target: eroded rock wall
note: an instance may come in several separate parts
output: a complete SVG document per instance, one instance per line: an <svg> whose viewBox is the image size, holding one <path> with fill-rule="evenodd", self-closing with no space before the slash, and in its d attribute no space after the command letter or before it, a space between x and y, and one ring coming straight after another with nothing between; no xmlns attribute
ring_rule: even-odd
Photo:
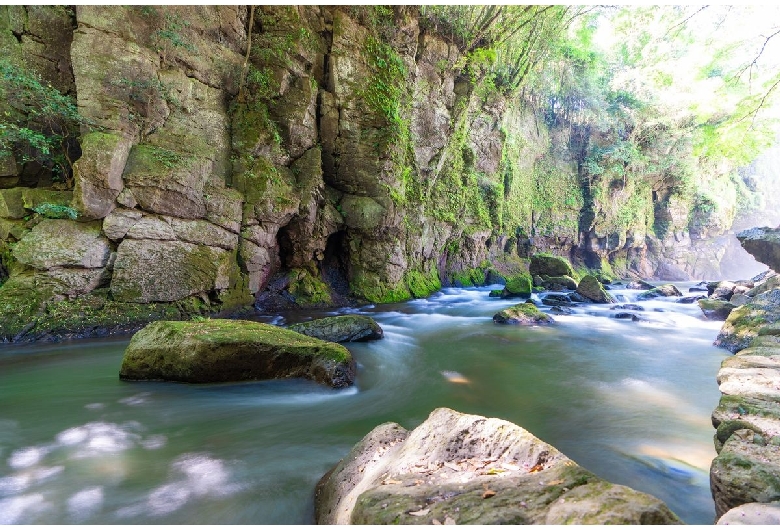
<svg viewBox="0 0 780 530"><path fill-rule="evenodd" d="M484 87L454 43L424 25L415 7L257 6L78 6L75 11L46 6L0 9L0 46L66 94L74 95L85 120L70 183L56 184L40 169L7 157L0 161L0 279L10 287L0 289L1 313L9 315L2 338L32 338L65 311L103 311L107 301L115 311L154 304L180 315L227 310L257 301L264 308L341 304L356 300L389 302L427 295L444 285L484 284L490 266L505 274L525 270L530 254L542 250L565 256L580 265L649 277L681 277L709 270L686 262L693 246L688 203L675 199L661 180L648 187L616 174L589 180L581 162L588 146L608 145L615 139L596 132L546 124L529 100ZM96 266L34 257L36 248L77 248L87 233L102 245L105 256ZM21 305L16 298L31 289L37 294ZM703 220L698 235L713 224Z"/></svg>

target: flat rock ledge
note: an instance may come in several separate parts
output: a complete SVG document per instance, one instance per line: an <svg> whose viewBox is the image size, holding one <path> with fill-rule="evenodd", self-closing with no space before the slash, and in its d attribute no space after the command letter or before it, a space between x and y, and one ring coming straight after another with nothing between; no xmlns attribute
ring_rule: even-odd
<svg viewBox="0 0 780 530"><path fill-rule="evenodd" d="M607 482L581 467L554 448L520 427L504 420L465 414L441 407L433 411L424 423L410 432L394 422L380 425L359 442L348 455L319 481L315 495L315 517L318 524L680 524L680 520L659 500L647 494Z"/></svg>
<svg viewBox="0 0 780 530"><path fill-rule="evenodd" d="M193 383L214 383L302 377L337 388L349 386L354 382L355 364L349 351L341 345L306 336L280 327L250 321L215 319L199 321L158 321L147 326L133 336L125 352L120 372L120 380L160 380Z"/></svg>
<svg viewBox="0 0 780 530"><path fill-rule="evenodd" d="M383 339L383 330L373 318L362 315L343 315L318 319L310 321L291 325L286 329L322 340L333 342L357 342Z"/></svg>

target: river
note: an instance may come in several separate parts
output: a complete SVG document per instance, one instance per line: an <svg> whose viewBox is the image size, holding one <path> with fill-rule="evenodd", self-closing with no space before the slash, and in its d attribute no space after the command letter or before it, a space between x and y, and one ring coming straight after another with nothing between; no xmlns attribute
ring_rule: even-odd
<svg viewBox="0 0 780 530"><path fill-rule="evenodd" d="M571 316L553 315L557 324L545 328L494 325L492 315L512 302L488 297L489 288L446 289L426 299L406 303L329 312L301 312L258 319L280 324L328 314L358 312L372 315L386 331L382 341L348 345L358 363L356 386L338 391L300 380L210 385L118 381L118 370L127 340L86 340L52 344L0 346L0 524L289 524L313 522L313 492L316 481L377 424L392 421L413 429L437 406L505 419L524 427L600 477L655 495L665 501L687 524L711 524L715 517L707 473L714 453L710 415L720 398L715 375L727 353L711 345L722 323L703 320L698 306L664 301L641 302L643 321L615 320L609 306L579 305ZM640 291L613 290L623 302L632 301ZM693 283L678 283L683 293Z"/></svg>

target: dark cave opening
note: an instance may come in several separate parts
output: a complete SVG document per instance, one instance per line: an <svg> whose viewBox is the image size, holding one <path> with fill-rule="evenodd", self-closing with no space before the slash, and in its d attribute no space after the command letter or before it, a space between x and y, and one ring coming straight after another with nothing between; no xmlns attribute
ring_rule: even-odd
<svg viewBox="0 0 780 530"><path fill-rule="evenodd" d="M346 231L342 230L330 235L327 241L323 259L320 264L321 274L323 280L331 289L335 293L346 297L349 293L349 248Z"/></svg>

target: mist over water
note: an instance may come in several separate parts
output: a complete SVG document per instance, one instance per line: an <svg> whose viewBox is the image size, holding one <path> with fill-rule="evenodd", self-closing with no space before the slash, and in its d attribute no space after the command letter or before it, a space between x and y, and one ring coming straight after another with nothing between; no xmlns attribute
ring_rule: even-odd
<svg viewBox="0 0 780 530"><path fill-rule="evenodd" d="M698 306L665 301L639 302L644 308L639 322L616 320L609 306L581 305L549 327L498 326L491 315L513 302L488 297L489 288L447 289L429 298L396 305L343 310L371 314L386 331L382 341L348 345L359 365L356 386L337 391L303 380L210 385L119 382L118 371L126 341L90 340L51 345L5 346L0 350L0 524L260 524L313 522L314 484L372 428L390 420L410 429L422 422L434 408L445 406L459 411L503 418L521 425L603 478L661 497L687 523L712 524L715 515L708 482L709 461L715 456L710 415L720 396L714 376L726 352L711 346L721 323L704 321ZM265 318L287 323L325 314L300 312ZM633 301L640 291L611 291L625 302Z"/></svg>

